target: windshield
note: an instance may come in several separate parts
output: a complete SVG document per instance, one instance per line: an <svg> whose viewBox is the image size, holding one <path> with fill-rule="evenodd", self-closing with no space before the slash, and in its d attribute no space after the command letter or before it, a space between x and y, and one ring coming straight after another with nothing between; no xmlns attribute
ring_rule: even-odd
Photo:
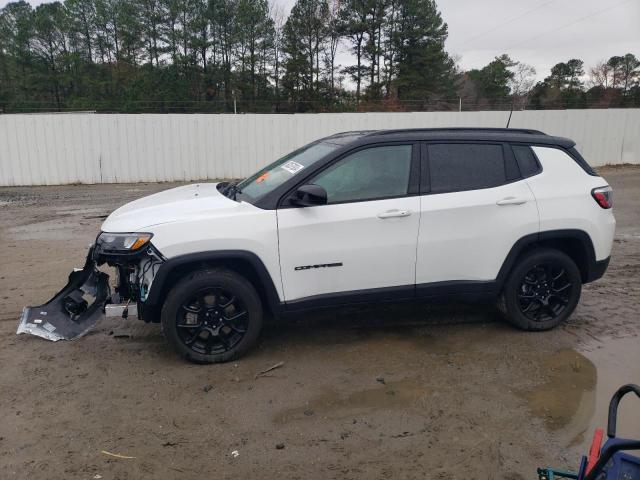
<svg viewBox="0 0 640 480"><path fill-rule="evenodd" d="M319 160L332 151L342 146L336 143L320 142L316 142L301 148L287 155L254 174L237 185L238 199L254 201L259 199Z"/></svg>

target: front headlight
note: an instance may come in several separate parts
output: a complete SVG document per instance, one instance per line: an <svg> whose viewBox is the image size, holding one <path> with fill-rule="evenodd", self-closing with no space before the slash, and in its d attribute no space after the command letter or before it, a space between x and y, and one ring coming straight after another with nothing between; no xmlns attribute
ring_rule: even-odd
<svg viewBox="0 0 640 480"><path fill-rule="evenodd" d="M98 236L97 243L98 245L103 252L132 252L138 250L148 244L153 235L150 233L113 233L103 232Z"/></svg>

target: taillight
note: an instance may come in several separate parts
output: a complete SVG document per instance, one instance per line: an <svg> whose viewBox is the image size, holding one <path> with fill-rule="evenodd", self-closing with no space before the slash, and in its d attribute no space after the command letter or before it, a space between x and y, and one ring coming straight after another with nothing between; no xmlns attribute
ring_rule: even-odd
<svg viewBox="0 0 640 480"><path fill-rule="evenodd" d="M593 197L601 208L608 209L612 208L613 202L613 192L610 186L594 188L591 193Z"/></svg>

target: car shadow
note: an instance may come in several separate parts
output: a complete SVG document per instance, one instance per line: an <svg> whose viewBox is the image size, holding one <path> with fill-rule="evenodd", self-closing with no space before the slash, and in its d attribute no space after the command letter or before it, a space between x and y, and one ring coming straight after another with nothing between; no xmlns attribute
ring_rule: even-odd
<svg viewBox="0 0 640 480"><path fill-rule="evenodd" d="M425 328L440 326L444 327L462 324L481 324L503 322L502 317L493 304L477 303L463 304L459 303L453 304L441 303L431 304L410 302L412 303L334 307L287 315L282 320L270 320L265 326L262 333L261 346L271 348L280 345L310 345L348 343L379 335L395 335L410 336Z"/></svg>

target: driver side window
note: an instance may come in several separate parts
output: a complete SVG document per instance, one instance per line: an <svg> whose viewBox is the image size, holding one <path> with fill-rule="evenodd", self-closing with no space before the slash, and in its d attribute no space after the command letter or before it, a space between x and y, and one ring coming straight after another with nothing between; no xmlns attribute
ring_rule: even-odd
<svg viewBox="0 0 640 480"><path fill-rule="evenodd" d="M374 147L362 150L347 156L320 173L310 182L323 187L327 192L327 203L330 204L399 197L407 195L411 169L412 145L395 145L389 146Z"/></svg>

